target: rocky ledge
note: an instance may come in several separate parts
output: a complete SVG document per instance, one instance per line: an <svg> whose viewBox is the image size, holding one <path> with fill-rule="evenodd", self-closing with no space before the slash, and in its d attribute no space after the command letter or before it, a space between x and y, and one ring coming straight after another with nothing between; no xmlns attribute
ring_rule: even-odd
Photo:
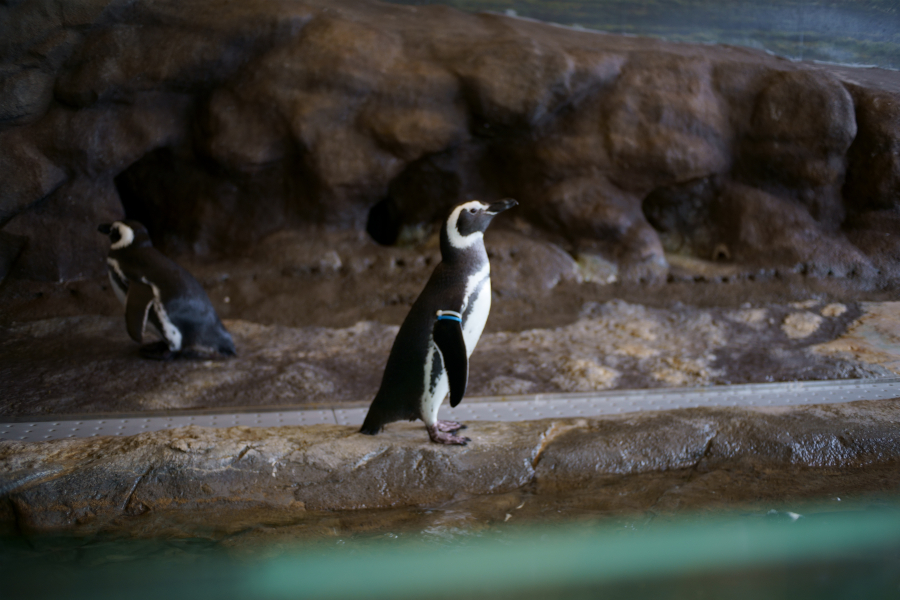
<svg viewBox="0 0 900 600"><path fill-rule="evenodd" d="M900 479L900 401L890 400L778 409L693 409L592 419L568 419L513 423L474 422L465 433L473 440L467 447L446 447L429 443L421 426L396 423L379 436L365 436L346 426L208 429L192 427L119 438L112 437L32 443L0 442L0 520L5 530L21 533L127 531L141 535L171 533L180 527L189 531L242 529L255 517L254 529L264 523L321 524L323 518L338 519L340 514L356 515L357 529L373 528L371 510L485 500L490 518L543 518L577 508L599 515L629 512L663 513L692 508L727 508L760 501L773 503L834 494L850 499L864 493L895 491Z"/></svg>

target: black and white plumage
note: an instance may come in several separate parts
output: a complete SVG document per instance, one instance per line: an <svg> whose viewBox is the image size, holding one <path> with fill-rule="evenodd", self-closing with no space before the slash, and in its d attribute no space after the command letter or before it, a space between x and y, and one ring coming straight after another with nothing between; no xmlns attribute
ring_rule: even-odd
<svg viewBox="0 0 900 600"><path fill-rule="evenodd" d="M191 274L154 248L145 227L137 221L125 220L99 226L98 231L109 236L111 244L107 260L109 277L114 291L126 310L126 326L129 337L142 344L146 328L161 338L159 342L142 346L141 354L147 358L166 359L179 355L194 357L206 357L218 354L232 356L236 354L233 340L221 322L204 289Z"/></svg>
<svg viewBox="0 0 900 600"><path fill-rule="evenodd" d="M440 240L442 260L435 270L404 321L393 344L379 390L370 406L361 433L375 435L388 423L401 420L423 419L432 442L448 444L465 444L469 439L453 434L462 426L458 423L437 420L438 410L449 390L451 407L458 405L465 393L468 376L468 361L481 335L489 313L491 301L490 267L482 236L495 215L516 205L515 199L488 204L478 201L469 201L455 206L442 227Z"/></svg>

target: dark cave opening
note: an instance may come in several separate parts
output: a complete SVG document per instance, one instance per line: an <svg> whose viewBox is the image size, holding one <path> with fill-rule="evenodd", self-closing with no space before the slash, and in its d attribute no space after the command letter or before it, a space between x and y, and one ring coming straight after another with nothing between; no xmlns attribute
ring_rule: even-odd
<svg viewBox="0 0 900 600"><path fill-rule="evenodd" d="M167 147L150 152L116 176L114 181L127 218L138 220L147 227L154 245L168 255L190 254L201 256L239 256L266 236L295 222L301 207L308 206L309 182L296 176L290 165L281 163L252 173L238 173L219 168L193 153L189 148Z"/></svg>
<svg viewBox="0 0 900 600"><path fill-rule="evenodd" d="M402 215L393 198L388 196L376 203L369 211L366 226L366 231L373 240L379 244L387 246L393 245L397 242L403 223Z"/></svg>
<svg viewBox="0 0 900 600"><path fill-rule="evenodd" d="M185 168L168 147L148 153L116 176L114 182L124 210L126 218L139 221L146 227L155 246L160 247L170 246L169 250L183 251L187 248L171 248L172 245L181 246L176 241L185 239L184 224L191 208L178 201L184 197Z"/></svg>
<svg viewBox="0 0 900 600"><path fill-rule="evenodd" d="M720 184L715 175L655 189L642 200L642 211L646 219L656 231L666 252L691 255L709 260L728 260L731 254L726 251L722 252L720 247L716 245L717 229L714 217L716 201L720 193Z"/></svg>
<svg viewBox="0 0 900 600"><path fill-rule="evenodd" d="M482 174L486 164L485 149L480 146L460 146L438 153L424 156L412 162L389 183L386 196L374 205L368 213L366 230L373 240L382 245L394 245L400 241L405 227L431 224L440 221L455 203L476 197L505 197L501 192L485 184Z"/></svg>

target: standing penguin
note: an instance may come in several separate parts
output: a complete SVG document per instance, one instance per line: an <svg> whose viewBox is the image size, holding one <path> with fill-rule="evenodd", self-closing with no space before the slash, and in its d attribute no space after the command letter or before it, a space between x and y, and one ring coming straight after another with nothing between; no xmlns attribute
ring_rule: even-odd
<svg viewBox="0 0 900 600"><path fill-rule="evenodd" d="M221 322L203 288L192 275L153 247L146 228L137 221L125 220L99 226L98 231L109 236L111 244L107 260L110 280L115 293L126 309L126 326L129 336L138 343L142 343L144 332L147 327L163 340L140 347L142 356L159 360L166 360L178 355L190 357L206 357L218 354L232 356L236 354L233 340Z"/></svg>
<svg viewBox="0 0 900 600"><path fill-rule="evenodd" d="M371 405L361 430L365 434L374 435L381 431L385 424L401 420L423 419L432 442L465 445L468 439L454 434L461 427L460 423L437 420L439 408L449 390L451 407L457 406L465 394L468 376L468 361L481 335L489 313L491 301L490 265L483 241L483 234L496 214L518 205L514 199L489 204L479 201L468 201L454 207L441 230L440 243L442 262L438 265L401 326L390 353L380 388Z"/></svg>

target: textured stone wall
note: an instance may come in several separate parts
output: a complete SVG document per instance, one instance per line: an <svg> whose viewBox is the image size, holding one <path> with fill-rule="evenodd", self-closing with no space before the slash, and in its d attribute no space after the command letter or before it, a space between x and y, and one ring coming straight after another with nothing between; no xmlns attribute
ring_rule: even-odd
<svg viewBox="0 0 900 600"><path fill-rule="evenodd" d="M665 252L872 281L897 274L900 159L900 84L891 72L850 77L843 71L788 62L754 51L588 33L497 15L472 15L440 7L409 7L350 0L140 1L103 0L38 0L0 4L0 273L57 282L102 274L105 241L95 233L95 224L127 214L146 222L155 240L167 253L239 254L273 231L310 222L341 228L366 228L382 243L423 234L452 202L467 197L516 197L523 205L517 215L576 254L597 255L618 265L620 278L659 280L669 272Z"/></svg>

